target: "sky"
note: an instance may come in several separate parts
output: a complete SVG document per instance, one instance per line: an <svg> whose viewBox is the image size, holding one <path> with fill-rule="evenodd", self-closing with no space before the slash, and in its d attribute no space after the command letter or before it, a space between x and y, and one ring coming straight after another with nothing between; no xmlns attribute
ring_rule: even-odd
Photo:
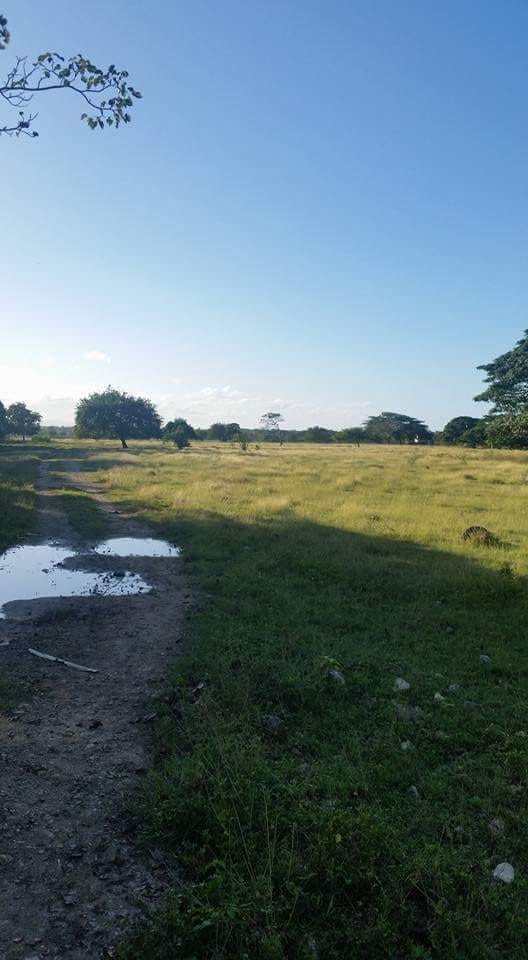
<svg viewBox="0 0 528 960"><path fill-rule="evenodd" d="M438 429L453 416L485 413L472 399L482 384L476 367L510 348L527 327L528 181L528 5L525 0L259 0L103 0L3 0L13 40L0 59L3 74L16 54L37 54L48 49L89 55L96 63L126 67L143 96L128 128L91 133L79 120L83 107L72 93L48 94L37 102L39 139L1 137L0 326L0 400L25 400L51 424L72 424L78 398L108 385L152 398L165 418L185 416L197 427L228 419L251 427L267 409L282 411L288 428L350 426L384 409L413 414Z"/></svg>

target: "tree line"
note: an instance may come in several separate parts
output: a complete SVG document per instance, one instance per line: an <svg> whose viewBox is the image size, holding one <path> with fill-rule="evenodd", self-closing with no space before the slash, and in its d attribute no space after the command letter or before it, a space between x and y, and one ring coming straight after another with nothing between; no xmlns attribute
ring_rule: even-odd
<svg viewBox="0 0 528 960"><path fill-rule="evenodd" d="M484 417L460 416L451 419L440 432L432 432L424 421L405 414L387 411L368 417L362 426L333 430L316 425L303 430L285 430L283 416L278 412L270 411L262 415L259 427L252 429L244 428L236 422L215 422L208 429L195 428L183 418L176 418L164 424L154 404L146 398L133 396L109 386L104 391L93 393L79 401L76 410L74 433L79 438L103 439L119 439L124 450L129 439L162 439L173 443L180 449L185 449L192 440L209 440L219 442L238 442L244 450L249 443L274 442L347 443L430 444L436 442L472 446L528 449L528 329L513 349L477 369L485 372L486 389L474 399L478 402L492 403L493 407ZM6 408L0 401L0 438L19 435L24 440L40 431L42 416L19 401ZM50 435L67 435L71 428L49 428Z"/></svg>
<svg viewBox="0 0 528 960"><path fill-rule="evenodd" d="M0 439L11 436L19 436L25 441L27 437L35 435L39 432L42 419L41 414L31 410L22 402L13 403L6 408L0 400Z"/></svg>

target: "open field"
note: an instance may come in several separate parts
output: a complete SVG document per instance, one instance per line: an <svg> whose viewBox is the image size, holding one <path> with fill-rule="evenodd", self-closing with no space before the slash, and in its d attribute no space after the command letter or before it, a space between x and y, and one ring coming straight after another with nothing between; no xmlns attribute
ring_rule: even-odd
<svg viewBox="0 0 528 960"><path fill-rule="evenodd" d="M196 444L183 454L157 444L134 444L123 454L115 444L61 443L49 455L78 462L121 507L184 547L184 568L196 594L196 609L188 621L185 654L172 665L154 736L155 764L138 810L142 843L161 846L181 863L183 884L131 937L120 953L131 960L181 958L296 958L494 958L527 956L528 832L528 608L525 589L528 570L528 454L443 448L268 446L243 454L235 445ZM471 524L484 524L501 543L489 548L463 543L462 532ZM494 867L505 860L515 866L515 880L510 885L491 880ZM82 508L83 534L89 536L91 511ZM410 689L394 691L396 678L405 678Z"/></svg>

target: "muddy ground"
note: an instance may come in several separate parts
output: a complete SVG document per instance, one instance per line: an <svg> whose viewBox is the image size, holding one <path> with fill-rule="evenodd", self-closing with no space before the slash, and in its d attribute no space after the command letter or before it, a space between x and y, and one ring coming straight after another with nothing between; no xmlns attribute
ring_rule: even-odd
<svg viewBox="0 0 528 960"><path fill-rule="evenodd" d="M94 960L113 955L115 945L145 903L155 901L175 877L175 867L155 854L143 859L134 847L130 822L125 812L127 798L138 790L147 766L149 703L163 685L167 663L177 652L183 617L190 602L177 557L169 559L90 557L90 569L139 572L155 589L151 594L126 597L91 597L21 602L7 606L8 618L0 621L0 670L19 684L22 693L11 713L0 717L0 960ZM83 547L53 497L54 482L63 487L63 478L55 482L43 465L39 488L39 524L30 542L39 543L51 539L65 546ZM104 502L96 489L74 473L69 481L95 495L110 518L109 536L150 536L150 531ZM98 673L87 673L31 656L29 647L97 669Z"/></svg>

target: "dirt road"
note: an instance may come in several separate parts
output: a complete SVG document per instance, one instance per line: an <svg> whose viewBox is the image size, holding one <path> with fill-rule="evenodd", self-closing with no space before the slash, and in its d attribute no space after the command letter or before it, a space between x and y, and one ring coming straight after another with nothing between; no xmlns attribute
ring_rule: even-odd
<svg viewBox="0 0 528 960"><path fill-rule="evenodd" d="M149 701L162 686L167 662L177 651L182 619L188 602L178 559L89 557L90 569L139 572L155 589L154 593L127 597L91 597L21 602L8 606L9 618L0 621L0 671L22 684L25 692L9 715L0 718L0 960L94 960L113 955L113 946L138 912L141 901L154 901L174 876L174 868L153 856L144 861L134 848L124 807L126 797L137 790L146 769L145 742L148 736ZM31 542L39 543L51 537L66 546L82 547L53 496L54 481L43 466L39 495L39 526ZM150 536L149 531L101 501L109 516L110 536ZM87 673L36 658L28 653L29 646L95 668L98 673ZM70 481L96 494L77 474Z"/></svg>

